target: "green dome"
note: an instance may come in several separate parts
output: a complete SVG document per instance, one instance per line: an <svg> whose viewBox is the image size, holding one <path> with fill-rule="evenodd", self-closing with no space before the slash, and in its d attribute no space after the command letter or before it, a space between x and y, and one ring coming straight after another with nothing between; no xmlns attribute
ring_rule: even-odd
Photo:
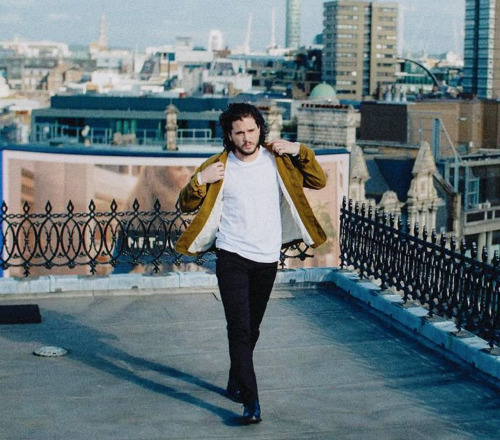
<svg viewBox="0 0 500 440"><path fill-rule="evenodd" d="M325 83L321 83L321 84L316 85L311 92L309 96L309 100L310 99L336 100L336 92L334 88L332 86Z"/></svg>

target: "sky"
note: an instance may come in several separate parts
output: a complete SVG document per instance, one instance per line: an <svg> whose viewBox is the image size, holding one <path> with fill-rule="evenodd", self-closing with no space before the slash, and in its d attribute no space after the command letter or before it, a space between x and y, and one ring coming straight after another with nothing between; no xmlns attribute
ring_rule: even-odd
<svg viewBox="0 0 500 440"><path fill-rule="evenodd" d="M284 46L285 20L285 0L83 0L0 0L0 41L16 38L34 40L48 40L70 44L87 45L97 39L101 13L105 14L109 46L144 49L145 47L172 44L176 37L191 36L197 46L207 47L209 30L218 28L223 34L226 47L233 48L244 46L250 15L252 25L250 29L250 46L253 51L264 51L271 41L271 9L275 11L276 42L280 46ZM400 43L405 51L434 54L452 51L462 54L463 48L465 0L392 0L400 5L400 23L404 31L400 33ZM315 36L323 31L323 0L302 0L302 44L310 44Z"/></svg>

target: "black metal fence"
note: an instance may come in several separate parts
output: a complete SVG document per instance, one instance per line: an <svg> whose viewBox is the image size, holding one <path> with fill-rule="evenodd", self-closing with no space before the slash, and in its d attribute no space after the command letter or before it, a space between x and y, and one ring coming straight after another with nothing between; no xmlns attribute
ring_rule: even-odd
<svg viewBox="0 0 500 440"><path fill-rule="evenodd" d="M362 276L378 279L384 288L391 287L402 293L404 300L417 300L429 310L429 316L437 315L454 320L459 330L465 329L486 339L491 347L500 343L500 258L496 252L489 263L486 249L479 256L474 244L471 249L466 249L466 242L462 240L459 247L452 236L449 241L444 234L438 239L435 230L429 235L425 227L420 235L418 224L413 231L394 216L353 203L344 199L341 215L340 245L342 267L353 267L358 270Z"/></svg>
<svg viewBox="0 0 500 440"><path fill-rule="evenodd" d="M193 216L184 214L180 210L172 211L163 211L158 200L151 211L141 211L136 199L130 211L119 211L115 200L111 203L109 212L97 212L95 203L91 201L88 207L88 212L75 212L73 203L69 201L65 212L55 213L50 202L46 204L44 213L32 213L27 202L23 207L23 213L17 214L9 213L5 201L2 205L0 237L0 267L4 270L10 269L14 275L30 276L35 268L49 269L53 272L57 272L57 268L67 268L86 267L91 275L95 275L100 267L107 272L120 273L131 272L136 266L146 266L153 272L167 271L174 266L191 263L209 268L213 265L213 253L208 252L196 257L187 257L176 252L174 246L179 236L187 227ZM302 260L311 256L307 252L307 246L300 244L283 249L280 263L284 266L286 258L298 258Z"/></svg>
<svg viewBox="0 0 500 440"><path fill-rule="evenodd" d="M500 343L500 259L496 252L490 262L484 250L479 258L476 248L467 250L463 240L458 248L453 236L449 241L443 234L439 239L434 231L429 235L425 227L421 235L417 224L413 231L394 216L379 212L344 200L341 212L340 246L342 267L350 266L358 270L362 276L378 279L384 288L391 287L402 293L404 300L417 300L428 308L430 316L437 315L453 319L459 329L466 329L486 339L492 346ZM158 200L151 211L141 211L137 200L130 211L119 211L116 203L112 201L109 212L97 212L95 203L91 201L86 212L76 212L70 200L65 213L54 213L50 201L46 205L44 213L31 213L28 203L24 205L22 214L9 214L6 204L2 203L0 238L0 267L4 270L11 270L13 275L31 276L36 267L55 272L57 268L85 267L88 274L95 275L100 267L115 274L129 272L138 266L145 266L154 273L171 270L172 266L193 263L199 266L213 267L213 254L209 252L196 257L185 257L174 250L175 243L192 219L192 215L183 214L180 210L163 211ZM281 264L285 266L285 260L297 258L303 260L311 256L306 245L298 244L282 250Z"/></svg>

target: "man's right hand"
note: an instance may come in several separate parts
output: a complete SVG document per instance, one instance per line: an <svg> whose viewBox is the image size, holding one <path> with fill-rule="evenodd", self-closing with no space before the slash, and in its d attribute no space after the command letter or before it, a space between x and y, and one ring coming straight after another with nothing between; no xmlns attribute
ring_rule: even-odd
<svg viewBox="0 0 500 440"><path fill-rule="evenodd" d="M203 184L207 184L216 182L224 178L224 174L225 170L224 164L221 162L216 162L204 168L200 173L201 179Z"/></svg>

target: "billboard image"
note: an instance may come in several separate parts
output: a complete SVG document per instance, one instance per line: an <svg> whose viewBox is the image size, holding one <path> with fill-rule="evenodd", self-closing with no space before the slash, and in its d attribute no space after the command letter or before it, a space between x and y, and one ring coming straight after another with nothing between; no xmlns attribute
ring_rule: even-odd
<svg viewBox="0 0 500 440"><path fill-rule="evenodd" d="M73 213L87 213L92 202L95 212L110 212L113 203L116 211L132 211L138 207L141 212L154 210L156 199L160 202L161 210L175 213L177 197L181 188L188 182L195 170L211 153L199 155L173 154L158 156L113 154L112 150L107 154L96 154L82 148L79 152L64 150L47 152L9 149L2 150L2 198L10 214L22 214L29 206L29 213L46 213L49 206L51 215L68 212L69 202ZM302 261L292 258L286 260L286 267L331 267L339 264L339 251L338 238L340 209L343 197L347 195L349 162L349 155L345 152L332 154L318 154L318 160L327 174L327 186L320 191L306 190L306 195L328 237L327 243L315 250L308 249L307 253L315 256ZM113 245L104 246L110 253L117 244L131 249L143 246L145 240L149 246L163 245L161 237L143 237L145 231L130 233L122 228L119 233L127 236L123 243L114 237ZM34 264L30 269L30 276L66 274L90 274L90 268L85 266L67 267L54 265L39 267ZM149 271L148 265L137 265L120 258L115 265L98 266L95 273L100 274ZM43 249L53 248L46 237L38 236L28 228L24 235L31 236L28 241L45 240ZM202 269L191 264L187 266L164 265L161 271ZM24 270L20 267L11 267L4 272L4 276L22 276ZM109 234L109 229L98 228L100 234ZM50 262L57 263L58 256L54 255ZM79 244L65 243L73 249ZM94 239L95 232L85 232ZM32 243L25 246L34 248L36 244ZM41 251L43 245L37 245Z"/></svg>

